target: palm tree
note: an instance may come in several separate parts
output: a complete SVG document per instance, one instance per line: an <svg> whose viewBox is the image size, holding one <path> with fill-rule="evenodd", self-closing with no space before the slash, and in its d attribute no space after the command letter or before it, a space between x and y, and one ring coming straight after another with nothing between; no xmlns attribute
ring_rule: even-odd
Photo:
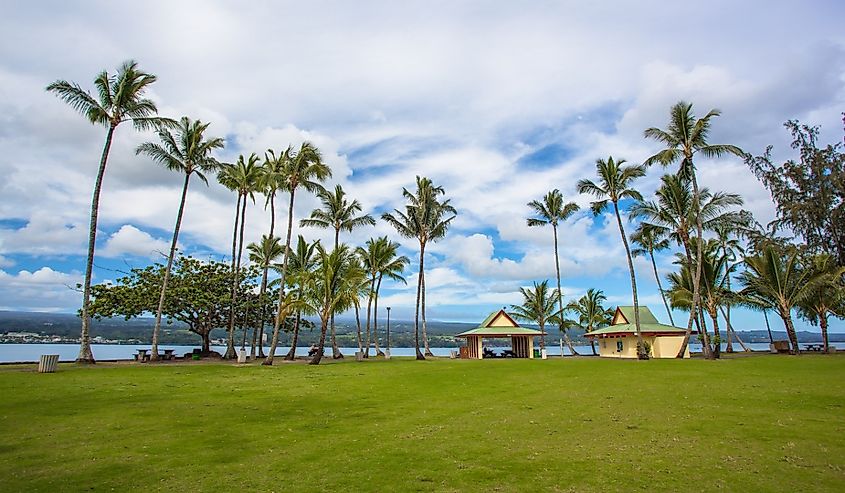
<svg viewBox="0 0 845 493"><path fill-rule="evenodd" d="M738 227L728 224L719 224L714 230L716 234L716 238L721 254L731 266L725 280L725 288L730 294L731 290L731 275L738 260L738 253L743 254L744 250L736 233L743 230ZM726 323L726 332L727 336L726 347L726 352L730 353L734 352L732 341L733 330L730 319L731 311L731 304L729 301L725 306L726 312L724 316Z"/></svg>
<svg viewBox="0 0 845 493"><path fill-rule="evenodd" d="M646 202L641 201L633 205L630 212L632 218L643 219L659 238L667 237L682 247L688 263L695 266L697 256L693 255L691 245L691 229L700 221L704 231L712 231L719 227L740 228L747 220L743 212L729 210L733 207L742 205L744 200L738 195L719 192L712 193L706 188L700 189L698 202L695 200L690 180L678 175L664 175L661 179L661 185L656 192L656 200ZM686 338L691 334L692 326L688 324ZM705 355L709 357L709 348L705 345L704 349ZM698 323L696 317L692 323Z"/></svg>
<svg viewBox="0 0 845 493"><path fill-rule="evenodd" d="M782 319L795 354L801 354L791 315L792 309L806 302L813 294L818 285L824 282L824 276L821 276L811 268L805 268L800 265L798 252L783 253L773 246L768 244L759 254L745 257L745 262L747 269L741 273L739 279L744 288L740 291L740 295L760 300L759 305L773 308Z"/></svg>
<svg viewBox="0 0 845 493"><path fill-rule="evenodd" d="M312 310L318 313L321 323L321 332L317 352L309 363L315 365L319 364L323 356L325 342L329 321L332 314L339 311L343 311L351 307L358 295L361 281L366 275L355 260L355 256L347 245L341 244L329 254L321 245L317 246L318 258L317 267L306 283L306 296L303 302L311 306Z"/></svg>
<svg viewBox="0 0 845 493"><path fill-rule="evenodd" d="M171 171L180 172L185 175L179 207L160 293L159 302L156 312L152 339L151 360L155 361L159 359L158 344L162 313L164 306L167 286L172 268L191 175L195 174L208 186L208 181L204 174L216 171L221 164L211 154L213 150L225 146L222 138L214 137L206 139L204 133L209 125L198 120L193 122L186 116L179 121L175 136L165 127L159 128L158 135L161 143L143 143L136 150L136 154L145 154Z"/></svg>
<svg viewBox="0 0 845 493"><path fill-rule="evenodd" d="M348 201L342 186L337 184L333 193L327 190L320 190L316 193L322 204L323 208L314 209L309 218L300 221L300 227L315 227L324 229L333 228L335 232L334 241L334 249L338 247L340 230L349 232L358 227L369 225L375 225L375 220L368 214L358 216L357 214L363 210L359 200ZM331 322L331 342L334 359L344 358L336 343L335 318L332 313Z"/></svg>
<svg viewBox="0 0 845 493"><path fill-rule="evenodd" d="M831 315L841 318L845 317L845 287L843 283L843 275L845 275L845 267L837 265L834 257L827 254L819 254L809 257L807 268L812 270L819 280L808 297L798 303L799 315L814 325L820 325L825 353L829 351L828 320Z"/></svg>
<svg viewBox="0 0 845 493"><path fill-rule="evenodd" d="M580 179L577 186L579 193L586 193L601 199L591 203L592 213L597 216L607 209L608 205L612 203L625 250L630 273L637 337L637 345L638 359L649 359L642 341L635 273L632 260L632 256L624 230L618 204L619 200L630 199L642 202L642 195L630 185L635 179L645 175L645 165L624 165L625 160L614 161L611 156L606 160L599 159L596 163L599 184L587 179Z"/></svg>
<svg viewBox="0 0 845 493"><path fill-rule="evenodd" d="M85 277L83 284L83 300L81 314L82 322L79 353L76 362L91 364L95 363L90 343L90 296L98 217L99 200L110 149L115 130L122 123L131 121L135 130L144 131L162 125L172 125L172 120L155 116L158 109L153 101L144 97L145 90L157 80L156 76L139 70L137 62L130 60L123 63L115 75L109 75L107 71L102 72L93 80L99 97L95 97L75 83L59 79L47 86L46 90L53 93L87 118L90 123L107 127L107 132L105 142L99 163L92 196Z"/></svg>
<svg viewBox="0 0 845 493"><path fill-rule="evenodd" d="M371 336L375 342L376 355L380 355L377 330L371 332L371 327L376 327L376 323L371 324L371 313L375 323L378 303L378 294L382 280L385 275L390 279L406 283L401 274L410 262L407 257L398 255L399 244L389 240L387 236L372 238L366 241L366 247L357 247L356 252L362 262L363 267L369 275L369 283L366 326L366 344L364 351L364 357L368 359ZM376 310L372 310L374 304Z"/></svg>
<svg viewBox="0 0 845 493"><path fill-rule="evenodd" d="M731 297L731 293L726 287L726 281L736 266L720 253L719 242L714 239L706 240L702 249L701 284L703 288L699 306L710 316L714 334L712 353L710 349L710 342L705 325L701 323L703 343L707 357L720 358L720 336L718 320L719 309L726 304ZM691 264L684 254L678 253L675 263L680 265L680 272L673 272L667 276L670 283L670 296L673 308L692 309L692 299L694 290L693 269L698 270L694 260ZM698 239L691 239L693 246L697 248Z"/></svg>
<svg viewBox="0 0 845 493"><path fill-rule="evenodd" d="M254 328L250 353L250 359L255 359L256 355L256 343L259 351L258 357L265 357L263 349L264 331L264 327L267 316L265 312L266 306L266 294L268 282L268 270L284 253L280 238L273 236L263 235L259 243L250 243L247 247L250 262L259 266L262 270L262 276L259 294L259 303L261 308L260 323Z"/></svg>
<svg viewBox="0 0 845 493"><path fill-rule="evenodd" d="M218 176L218 181L227 188L238 193L238 197L233 232L232 255L232 271L233 275L228 330L227 348L224 358L231 359L235 357L234 339L237 299L237 288L240 283L240 273L245 223L245 217L248 199L254 200L254 193L260 190L259 181L261 174L258 157L253 152L247 159L241 154L235 165L224 165Z"/></svg>
<svg viewBox="0 0 845 493"><path fill-rule="evenodd" d="M531 290L520 286L520 292L523 297L523 305L511 305L511 314L519 320L536 322L539 327L541 342L545 337L545 325L553 318L562 313L558 303L559 293L556 289L549 289L547 279L539 283L534 282ZM555 318L562 326L563 324Z"/></svg>
<svg viewBox="0 0 845 493"><path fill-rule="evenodd" d="M426 355L432 355L427 340L425 322L425 295L424 262L425 248L428 242L434 242L445 237L450 223L456 216L456 211L448 199L441 201L437 198L445 193L443 187L433 185L429 178L417 176L416 181L417 188L415 194L403 187L403 195L408 201L404 213L395 208L393 213L383 213L381 218L394 227L401 236L407 238L417 238L420 247L419 262L419 268L415 314L415 343L417 360L424 360L425 356L421 353L419 344L420 312L422 312L422 329Z"/></svg>
<svg viewBox="0 0 845 493"><path fill-rule="evenodd" d="M302 235L298 235L296 248L292 251L288 264L288 268L289 272L286 278L286 282L291 288L291 292L296 299L303 298L305 289L304 284L317 267L317 258L316 253L319 240L308 243ZM308 311L307 306L303 306L295 311L296 316L294 324L291 346L284 359L291 361L295 359L295 353L297 345L302 314L311 315L316 315L316 312Z"/></svg>
<svg viewBox="0 0 845 493"><path fill-rule="evenodd" d="M289 192L290 196L288 211L288 225L281 274L278 312L274 322L274 328L270 351L262 365L272 365L276 348L278 344L279 330L283 312L285 293L285 280L292 233L295 196L297 189L301 187L310 192L315 193L323 188L320 183L331 177L331 169L322 162L322 157L318 149L312 144L304 141L297 152L288 147L282 173L281 188Z"/></svg>
<svg viewBox="0 0 845 493"><path fill-rule="evenodd" d="M680 160L678 175L690 178L693 189L693 210L700 210L701 197L697 181L694 158L697 154L707 158L718 158L728 153L744 158L744 153L738 146L719 144L708 144L707 139L711 124L710 120L721 114L719 110L713 109L700 119L696 119L692 111L692 104L680 101L671 108L669 125L665 131L654 127L644 130L644 136L657 141L666 147L643 162L647 166L658 163L666 167ZM701 273L699 269L695 274L692 305L685 338L676 357L683 359L699 305ZM699 241L698 245L702 247L703 229L703 217L696 215L696 236ZM696 253L696 267L700 268L702 264L702 253L699 249Z"/></svg>
<svg viewBox="0 0 845 493"><path fill-rule="evenodd" d="M564 310L573 312L578 315L578 325L584 328L585 332L589 333L596 329L609 325L613 317L614 311L602 305L607 299L602 290L598 290L590 288L587 293L576 301L570 302ZM594 340L590 338L592 353L596 355Z"/></svg>
<svg viewBox="0 0 845 493"><path fill-rule="evenodd" d="M655 259L654 253L668 249L670 245L668 239L659 237L657 231L653 226L646 223L640 223L635 231L631 234L630 239L637 247L632 249L632 256L636 257L648 255L651 261L656 282L669 318L670 324L674 326L674 323L671 310L666 299L665 293L662 286Z"/></svg>
<svg viewBox="0 0 845 493"><path fill-rule="evenodd" d="M559 261L557 228L559 223L564 221L580 209L575 202L564 203L564 197L558 189L554 189L546 194L541 201L535 200L528 203L535 217L527 218L527 226L532 227L552 225L554 241L554 249L557 289L560 298L558 301L559 309L563 311L563 306L561 286L561 277ZM563 333L566 343L573 355L578 355L567 333L561 325L558 329ZM541 338L541 349L545 348L544 338Z"/></svg>

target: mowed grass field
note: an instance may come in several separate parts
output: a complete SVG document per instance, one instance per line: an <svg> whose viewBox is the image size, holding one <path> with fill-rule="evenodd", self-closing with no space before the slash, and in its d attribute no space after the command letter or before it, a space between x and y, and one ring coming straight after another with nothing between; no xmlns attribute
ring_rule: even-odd
<svg viewBox="0 0 845 493"><path fill-rule="evenodd" d="M33 366L0 367L0 491L468 491L845 491L845 355L827 355L735 357L713 362L698 360L617 361L594 358L465 361L444 359L422 362L401 359L334 363L317 367L284 363L273 367L224 364L99 364L91 369L62 364L57 374L37 374Z"/></svg>

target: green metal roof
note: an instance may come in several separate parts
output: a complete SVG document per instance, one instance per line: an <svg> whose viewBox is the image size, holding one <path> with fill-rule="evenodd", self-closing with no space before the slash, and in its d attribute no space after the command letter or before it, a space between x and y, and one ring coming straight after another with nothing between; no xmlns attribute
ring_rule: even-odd
<svg viewBox="0 0 845 493"><path fill-rule="evenodd" d="M471 336L490 337L531 336L540 336L544 334L540 331L519 326L504 310L498 310L487 316L480 326L455 335L454 337L467 337ZM501 314L514 324L513 326L489 326Z"/></svg>
<svg viewBox="0 0 845 493"><path fill-rule="evenodd" d="M634 323L628 324L620 324L609 326L589 332L584 336L594 336L610 334L628 333L632 334L636 334L636 327ZM640 325L642 333L676 333L680 335L685 333L685 329L658 323L642 323L642 319Z"/></svg>
<svg viewBox="0 0 845 493"><path fill-rule="evenodd" d="M584 335L588 336L595 336L611 334L635 334L636 330L634 312L634 306L617 306L617 313L620 313L628 323L620 323L595 330ZM686 329L669 325L661 324L647 306L640 306L638 311L640 316L640 327L642 333L684 334Z"/></svg>

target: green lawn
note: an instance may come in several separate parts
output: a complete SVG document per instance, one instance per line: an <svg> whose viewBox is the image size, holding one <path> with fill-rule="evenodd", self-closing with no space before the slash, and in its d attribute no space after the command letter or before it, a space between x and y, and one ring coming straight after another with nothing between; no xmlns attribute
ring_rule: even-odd
<svg viewBox="0 0 845 493"><path fill-rule="evenodd" d="M698 360L621 361L590 359L462 361L352 361L315 367L289 364L268 367L221 364L101 365L89 369L63 364L57 374L36 374L33 367L0 367L0 491L164 490L175 491L382 491L615 491L620 490L845 491L845 355L741 357L714 362Z"/></svg>

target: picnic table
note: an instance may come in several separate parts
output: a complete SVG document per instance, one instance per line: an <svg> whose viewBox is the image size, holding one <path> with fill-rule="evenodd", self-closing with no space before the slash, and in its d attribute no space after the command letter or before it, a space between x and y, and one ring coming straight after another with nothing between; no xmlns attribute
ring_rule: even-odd
<svg viewBox="0 0 845 493"><path fill-rule="evenodd" d="M503 351L502 356L503 357L517 357L512 349L507 349Z"/></svg>
<svg viewBox="0 0 845 493"><path fill-rule="evenodd" d="M807 344L804 346L804 350L809 351L814 351L819 352L823 351L824 347L824 345L819 343L820 344L816 344L814 343L812 344Z"/></svg>
<svg viewBox="0 0 845 493"><path fill-rule="evenodd" d="M149 357L148 351L150 350L144 349L137 349L138 354L134 356L135 360L141 362L149 361L150 355Z"/></svg>
<svg viewBox="0 0 845 493"><path fill-rule="evenodd" d="M162 355L162 359L165 360L172 360L174 356L174 350L172 349L164 349L164 354Z"/></svg>

